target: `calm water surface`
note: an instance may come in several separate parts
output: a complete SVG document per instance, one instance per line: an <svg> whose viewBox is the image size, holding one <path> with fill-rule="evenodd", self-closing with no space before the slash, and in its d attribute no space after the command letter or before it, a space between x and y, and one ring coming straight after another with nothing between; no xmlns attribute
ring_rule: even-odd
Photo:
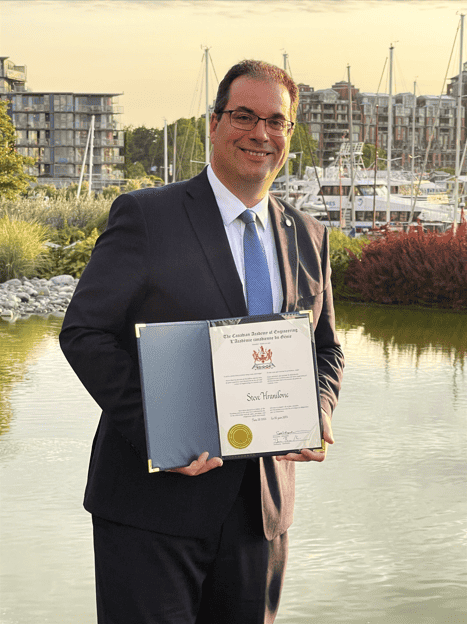
<svg viewBox="0 0 467 624"><path fill-rule="evenodd" d="M466 490L467 464L467 315L338 305L337 316L340 337L347 359L345 381L333 424L336 441L324 464L298 465L298 494L287 575L278 622L282 624L330 623L373 624L464 624L467 620L467 517ZM1 497L0 624L86 624L95 622L91 522L81 505L90 447L99 413L97 406L80 385L59 351L57 338L61 320L33 318L16 324L0 323L0 477Z"/></svg>

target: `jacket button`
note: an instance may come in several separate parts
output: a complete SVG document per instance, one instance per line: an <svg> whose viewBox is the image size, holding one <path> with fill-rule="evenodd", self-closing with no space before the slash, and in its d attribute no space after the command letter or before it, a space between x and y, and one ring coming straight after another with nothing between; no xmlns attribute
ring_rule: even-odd
<svg viewBox="0 0 467 624"><path fill-rule="evenodd" d="M285 221L285 224L290 227L292 224L291 220L287 218Z"/></svg>

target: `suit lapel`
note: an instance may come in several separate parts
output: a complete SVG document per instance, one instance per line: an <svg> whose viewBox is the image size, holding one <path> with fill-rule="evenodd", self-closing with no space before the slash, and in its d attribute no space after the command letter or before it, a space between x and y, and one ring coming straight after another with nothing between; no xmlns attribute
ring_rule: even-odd
<svg viewBox="0 0 467 624"><path fill-rule="evenodd" d="M188 216L214 276L232 317L247 315L247 311L242 284L237 271L218 206L212 189L208 181L206 170L188 182L185 206Z"/></svg>
<svg viewBox="0 0 467 624"><path fill-rule="evenodd" d="M280 203L272 196L270 196L269 205L269 211L271 216L275 239L277 252L281 275L284 299L282 311L292 311L296 309L298 298L298 249L295 223L293 219L284 213L284 209Z"/></svg>

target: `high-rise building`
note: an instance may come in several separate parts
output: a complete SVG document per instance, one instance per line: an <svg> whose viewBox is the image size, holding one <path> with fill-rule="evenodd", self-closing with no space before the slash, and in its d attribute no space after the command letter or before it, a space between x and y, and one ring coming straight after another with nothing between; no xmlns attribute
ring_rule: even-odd
<svg viewBox="0 0 467 624"><path fill-rule="evenodd" d="M123 149L124 145L124 134L115 116L123 111L116 98L120 94L104 93L81 93L32 91L26 87L26 66L17 67L8 57L0 57L0 99L8 101L9 105L8 111L16 130L17 138L17 151L23 155L33 157L36 163L31 172L42 183L52 183L59 187L78 181L80 176L92 117L94 116L93 151L93 169L92 174L93 188L99 189L106 185L118 183L123 177L122 167L124 163ZM85 174L88 178L89 157L89 146L85 169Z"/></svg>
<svg viewBox="0 0 467 624"><path fill-rule="evenodd" d="M427 170L445 167L455 168L455 146L457 105L455 97L459 77L453 77L447 90L449 94L440 96L424 95L416 97L411 93L400 93L393 96L392 117L392 144L391 155L393 168L411 168L411 160L413 156L418 170L423 163L428 150ZM349 126L349 88L347 82L338 82L330 88L315 91L311 86L300 84L300 103L298 121L306 123L318 145L317 156L320 166L328 166L336 158L341 142L348 140ZM387 150L389 125L389 95L361 92L351 85L353 141L375 144L377 139L378 147ZM465 103L461 111L461 145L465 143ZM467 62L463 79L463 91L467 96ZM465 161L462 170L467 170ZM413 146L412 135L415 139Z"/></svg>

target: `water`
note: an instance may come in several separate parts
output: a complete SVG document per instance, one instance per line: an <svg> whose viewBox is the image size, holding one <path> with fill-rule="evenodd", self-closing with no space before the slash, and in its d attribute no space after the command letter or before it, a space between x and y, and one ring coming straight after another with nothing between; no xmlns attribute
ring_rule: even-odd
<svg viewBox="0 0 467 624"><path fill-rule="evenodd" d="M464 624L467 619L466 511L467 443L467 315L338 305L337 316L340 337L347 357L345 381L333 424L336 441L324 464L298 465L296 518L290 533L291 549L282 602L277 622L291 624L347 622L353 624ZM1 502L0 624L86 624L95 622L91 528L89 515L81 507L90 446L99 412L66 363L58 347L57 337L61 320L33 318L13 325L0 322L0 456Z"/></svg>

